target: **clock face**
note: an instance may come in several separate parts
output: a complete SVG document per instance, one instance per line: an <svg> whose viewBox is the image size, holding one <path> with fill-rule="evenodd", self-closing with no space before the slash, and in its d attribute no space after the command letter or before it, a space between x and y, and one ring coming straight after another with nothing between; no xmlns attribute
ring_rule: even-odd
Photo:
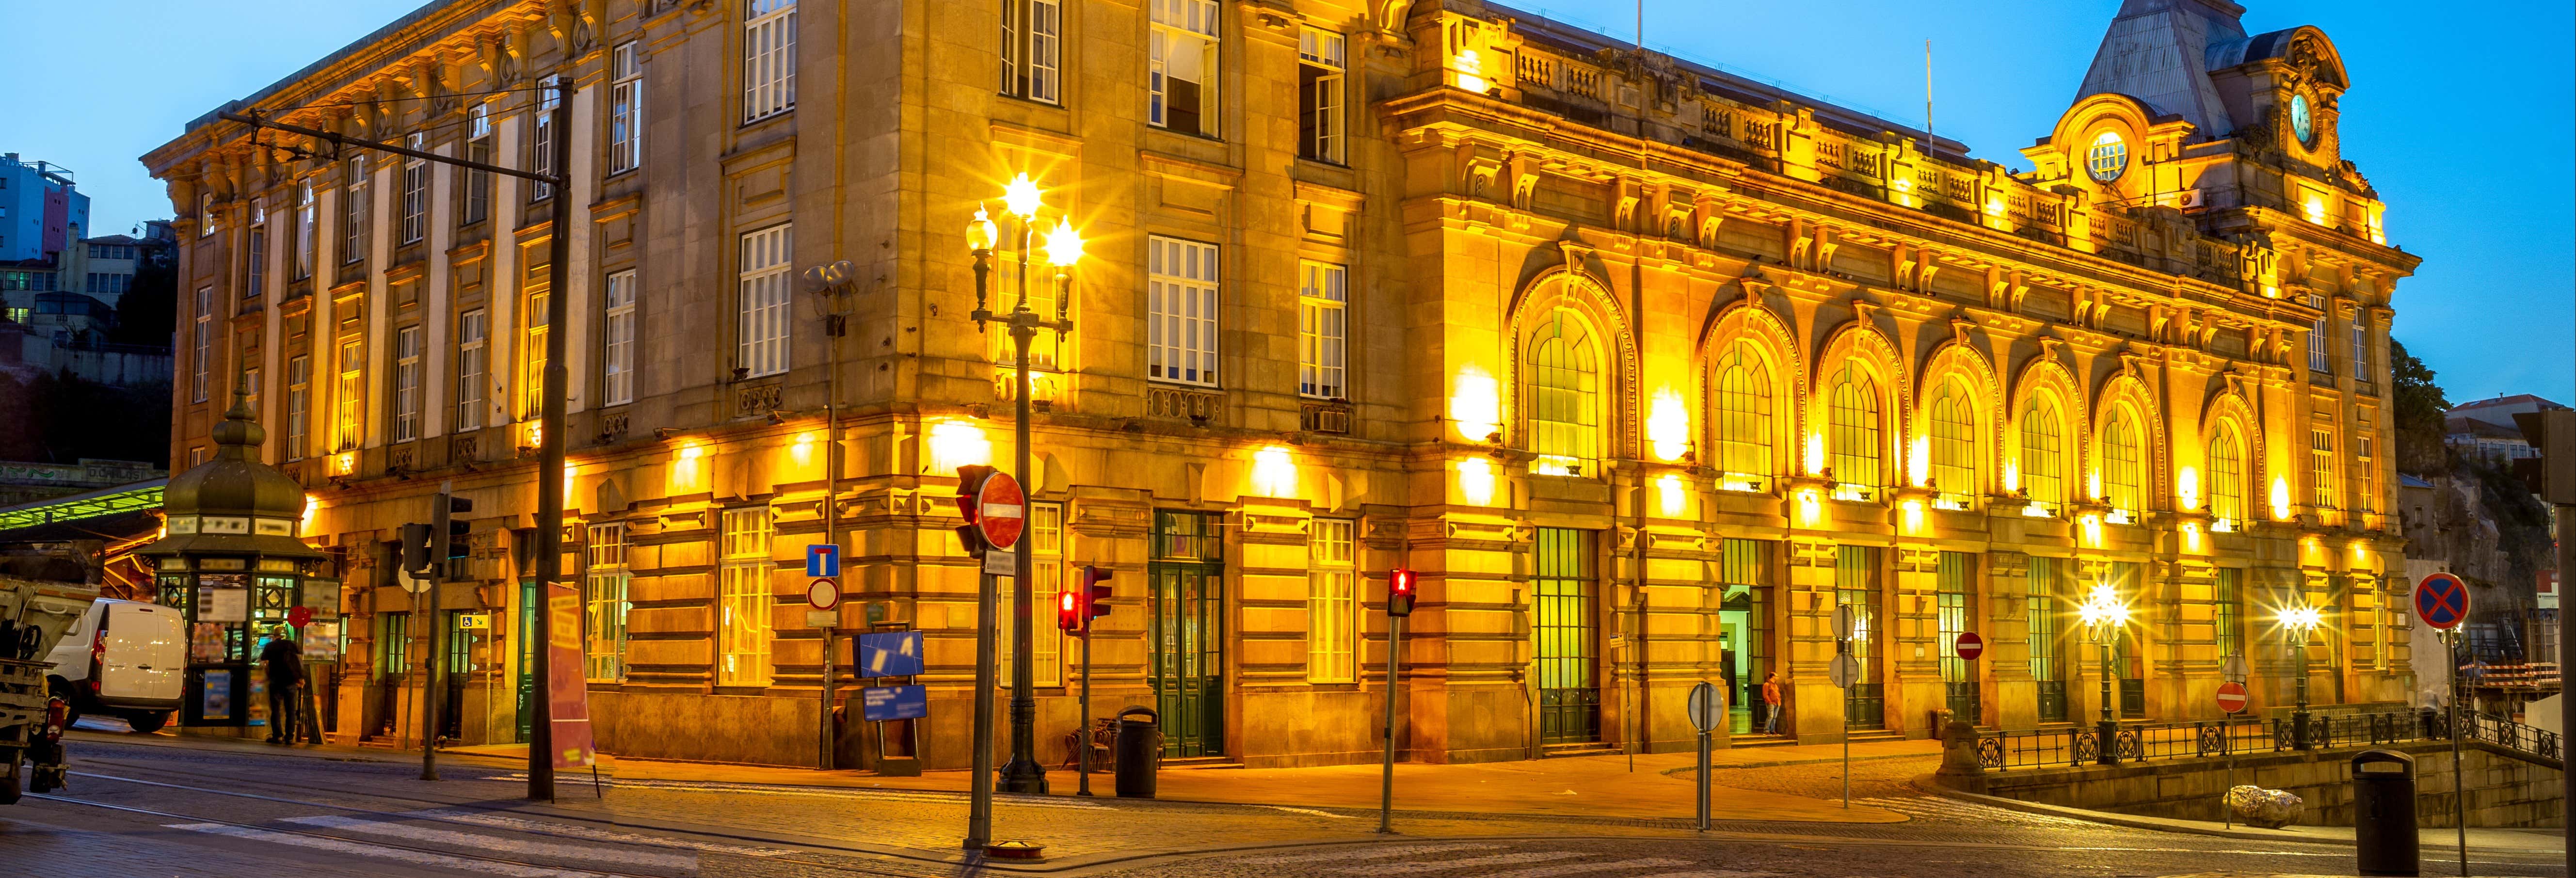
<svg viewBox="0 0 2576 878"><path fill-rule="evenodd" d="M2314 126L2308 99L2303 95L2294 95L2290 103L2290 118L2294 136L2304 145L2314 145Z"/></svg>

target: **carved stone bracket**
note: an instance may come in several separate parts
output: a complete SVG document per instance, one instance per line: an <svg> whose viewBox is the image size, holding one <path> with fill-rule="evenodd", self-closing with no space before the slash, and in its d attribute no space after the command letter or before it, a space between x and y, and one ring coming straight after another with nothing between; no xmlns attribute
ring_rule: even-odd
<svg viewBox="0 0 2576 878"><path fill-rule="evenodd" d="M1348 403L1333 401L1303 401L1300 407L1300 429L1307 432L1339 434L1347 434L1350 428L1351 408Z"/></svg>
<svg viewBox="0 0 2576 878"><path fill-rule="evenodd" d="M1146 414L1151 417L1168 418L1184 418L1203 426L1221 412L1225 402L1225 396L1221 391L1188 389L1168 386L1148 386L1146 394Z"/></svg>
<svg viewBox="0 0 2576 878"><path fill-rule="evenodd" d="M780 409L782 386L776 379L757 383L740 384L736 386L734 418L762 416Z"/></svg>

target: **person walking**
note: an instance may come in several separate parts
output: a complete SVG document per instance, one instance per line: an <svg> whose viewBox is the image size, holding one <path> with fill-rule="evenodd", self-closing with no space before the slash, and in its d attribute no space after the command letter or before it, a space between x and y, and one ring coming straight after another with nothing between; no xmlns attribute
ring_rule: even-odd
<svg viewBox="0 0 2576 878"><path fill-rule="evenodd" d="M305 680L300 647L291 639L292 629L284 624L272 630L272 637L259 654L265 677L269 722L268 743L295 743L296 707L295 688Z"/></svg>
<svg viewBox="0 0 2576 878"><path fill-rule="evenodd" d="M1773 671L1767 675L1762 685L1761 694L1765 710L1763 734L1778 734L1784 699L1777 672Z"/></svg>

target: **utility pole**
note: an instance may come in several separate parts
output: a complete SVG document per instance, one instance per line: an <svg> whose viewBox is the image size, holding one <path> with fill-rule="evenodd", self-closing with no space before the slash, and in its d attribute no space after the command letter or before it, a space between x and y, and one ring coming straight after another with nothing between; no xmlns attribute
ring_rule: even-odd
<svg viewBox="0 0 2576 878"><path fill-rule="evenodd" d="M547 354L539 428L540 460L536 474L538 491L537 542L538 606L530 608L534 631L524 633L533 658L531 704L542 716L531 724L527 769L529 799L555 799L551 736L549 661L551 642L551 587L560 576L564 499L566 380L565 324L572 194L569 174L572 133L568 86L560 74L551 89L555 98L549 122L554 131L549 172L542 173L455 158L389 144L351 138L334 132L277 122L256 115L222 111L217 117L237 123L307 136L340 148L366 149L533 181L552 187L549 234L548 312ZM432 731L424 729L425 746Z"/></svg>
<svg viewBox="0 0 2576 878"><path fill-rule="evenodd" d="M825 326L827 354L826 445L825 489L821 505L825 544L840 548L836 506L838 478L842 468L837 411L839 392L839 344L846 331L847 315L843 309L855 267L849 260L837 260L831 264L808 269L802 274L809 290L817 295ZM837 739L833 709L836 700L834 625L820 628L822 665L818 767L828 771L836 768ZM835 587L846 594L846 579L837 579Z"/></svg>

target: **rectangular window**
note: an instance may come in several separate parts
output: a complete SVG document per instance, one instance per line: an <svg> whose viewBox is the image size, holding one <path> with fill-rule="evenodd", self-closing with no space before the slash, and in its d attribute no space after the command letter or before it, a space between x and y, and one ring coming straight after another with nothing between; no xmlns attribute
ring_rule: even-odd
<svg viewBox="0 0 2576 878"><path fill-rule="evenodd" d="M1217 372L1218 247L1212 245L1158 236L1149 237L1148 377L1155 380L1214 386L1219 382Z"/></svg>
<svg viewBox="0 0 2576 878"><path fill-rule="evenodd" d="M1328 399L1340 399L1346 397L1346 270L1345 266L1308 261L1301 263L1302 284L1300 295L1300 392L1305 396Z"/></svg>
<svg viewBox="0 0 2576 878"><path fill-rule="evenodd" d="M488 171L468 169L464 173L465 181L459 218L460 226L478 223L488 218L493 187L492 175ZM493 130L485 104L477 103L470 110L467 131L466 160L490 165L494 157Z"/></svg>
<svg viewBox="0 0 2576 878"><path fill-rule="evenodd" d="M1319 518L1313 519L1309 539L1309 595L1307 629L1309 658L1307 676L1310 683L1355 683L1358 679L1358 628L1356 520Z"/></svg>
<svg viewBox="0 0 2576 878"><path fill-rule="evenodd" d="M1032 574L1031 586L1034 665L1032 670L1034 686L1062 686L1065 681L1063 656L1064 632L1052 619L1052 611L1058 604L1065 581L1064 568L1065 547L1063 505L1054 503L1031 503L1028 508Z"/></svg>
<svg viewBox="0 0 2576 878"><path fill-rule="evenodd" d="M424 159L407 157L401 166L400 229L400 242L407 245L421 242L425 236L428 181L427 163ZM405 147L414 150L425 150L426 143L424 134L412 133L405 138Z"/></svg>
<svg viewBox="0 0 2576 878"><path fill-rule="evenodd" d="M2027 645L2032 676L2037 683L2037 712L2040 722L2062 722L2067 720L2066 692L2060 661L2057 559L2033 556L2027 559L2026 580L2026 618L2028 630Z"/></svg>
<svg viewBox="0 0 2576 878"><path fill-rule="evenodd" d="M1946 704L1955 719L1972 723L1982 721L1979 679L1974 663L1957 655L1957 643L1960 635L1975 627L1974 612L1971 605L1972 583L1976 570L1976 556L1968 553L1946 551L1939 554L1936 598L1939 669L1945 686Z"/></svg>
<svg viewBox="0 0 2576 878"><path fill-rule="evenodd" d="M623 680L630 578L627 556L628 542L627 527L623 522L588 526L584 588L585 678L590 681L615 682Z"/></svg>
<svg viewBox="0 0 2576 878"><path fill-rule="evenodd" d="M1217 136L1218 4L1213 0L1151 0L1151 30L1149 36L1149 124L1192 135Z"/></svg>
<svg viewBox="0 0 2576 878"><path fill-rule="evenodd" d="M1344 147L1345 37L1341 34L1307 27L1301 34L1299 80L1299 157L1338 164L1344 162Z"/></svg>
<svg viewBox="0 0 2576 878"><path fill-rule="evenodd" d="M523 419L536 419L541 415L549 353L548 342L551 315L549 291L541 288L526 295L522 324L525 328L521 348L524 366L521 388L522 400L521 415Z"/></svg>
<svg viewBox="0 0 2576 878"><path fill-rule="evenodd" d="M2375 374L2372 367L2370 328L2366 317L2357 310L2351 322L2351 357L2353 364L2353 375L2360 381L2372 381Z"/></svg>
<svg viewBox="0 0 2576 878"><path fill-rule="evenodd" d="M363 340L352 338L343 341L339 348L337 365L339 378L334 400L336 411L333 452L355 449L361 441L362 394L364 377Z"/></svg>
<svg viewBox="0 0 2576 878"><path fill-rule="evenodd" d="M718 638L719 651L716 684L734 686L765 686L770 682L771 614L774 603L769 582L774 565L771 557L772 511L766 506L725 510L722 517Z"/></svg>
<svg viewBox="0 0 2576 878"><path fill-rule="evenodd" d="M366 220L369 203L364 155L350 157L344 164L343 198L342 257L343 263L354 263L363 259L367 248Z"/></svg>
<svg viewBox="0 0 2576 878"><path fill-rule="evenodd" d="M199 238L207 237L214 234L219 225L214 207L214 196L210 193L201 193L198 203L197 214L199 225Z"/></svg>
<svg viewBox="0 0 2576 878"><path fill-rule="evenodd" d="M735 366L748 378L783 373L789 368L789 270L791 263L791 226L784 224L741 236L741 269L739 277L738 346Z"/></svg>
<svg viewBox="0 0 2576 878"><path fill-rule="evenodd" d="M1062 16L1060 0L1002 0L1002 60L1001 93L1048 103L1059 103Z"/></svg>
<svg viewBox="0 0 2576 878"><path fill-rule="evenodd" d="M2334 448L2334 438L2332 432L2327 430L2311 430L2311 458L2312 504L2320 510L2330 510L2336 508L2336 498Z"/></svg>
<svg viewBox="0 0 2576 878"><path fill-rule="evenodd" d="M465 312L460 317L458 327L457 430L470 430L482 427L485 404L484 386L487 363L486 313L480 309Z"/></svg>
<svg viewBox="0 0 2576 878"><path fill-rule="evenodd" d="M246 303L256 301L264 295L268 251L264 223L254 223L246 236L244 260L246 269L244 299ZM253 217L259 217L261 212L254 208Z"/></svg>
<svg viewBox="0 0 2576 878"><path fill-rule="evenodd" d="M1879 547L1843 545L1838 547L1835 580L1834 616L1826 621L1830 626L1845 606L1851 609L1854 616L1853 634L1843 647L1859 664L1860 678L1844 692L1845 718L1852 728L1876 730L1885 726L1883 681L1875 640L1880 635L1876 615L1882 603L1883 582Z"/></svg>
<svg viewBox="0 0 2576 878"><path fill-rule="evenodd" d="M602 345L604 405L623 405L633 400L636 271L629 270L608 275L605 286L604 336Z"/></svg>
<svg viewBox="0 0 2576 878"><path fill-rule="evenodd" d="M2213 589L2214 617L2214 639L2217 653L2221 658L2243 654L2241 637L2243 612L2242 595L2243 570L2235 568L2217 568Z"/></svg>
<svg viewBox="0 0 2576 878"><path fill-rule="evenodd" d="M296 250L293 263L296 279L300 280L312 277L316 258L317 197L311 180L307 179L298 183L294 236L293 240Z"/></svg>
<svg viewBox="0 0 2576 878"><path fill-rule="evenodd" d="M531 114L531 137L529 143L529 159L525 165L535 173L550 175L555 174L553 139L555 135L553 120L554 111L560 104L559 92L555 89L560 80L558 76L547 76L539 81L538 103ZM552 184L540 181L529 181L529 198L530 202L543 201L552 195Z"/></svg>
<svg viewBox="0 0 2576 878"><path fill-rule="evenodd" d="M2330 309L2327 301L2323 295L2310 294L2308 303L2320 311L2312 326L2309 342L2310 363L2312 371L2323 373L2331 373L2329 320Z"/></svg>
<svg viewBox="0 0 2576 878"><path fill-rule="evenodd" d="M1769 611L1773 597L1771 564L1776 542L1728 538L1722 541L1719 574L1717 626L1721 636L1717 658L1735 685L1728 698L1734 715L1731 727L1736 734L1754 733L1755 707L1762 704L1762 683L1774 669ZM1700 623L1705 627L1710 617L1702 614Z"/></svg>
<svg viewBox="0 0 2576 878"><path fill-rule="evenodd" d="M409 625L411 614L407 612L384 612L379 614L380 628L378 639L377 674L379 678L406 675L411 669Z"/></svg>
<svg viewBox="0 0 2576 878"><path fill-rule="evenodd" d="M214 294L211 285L197 290L195 321L193 336L191 391L192 401L200 403L207 402L210 394L211 353L212 349Z"/></svg>
<svg viewBox="0 0 2576 878"><path fill-rule="evenodd" d="M2391 641L2395 634L2395 623L2389 605L2393 595L2384 588L2371 588L2373 637L2372 650L2372 669L2378 671L2387 671L2390 666ZM2539 655L2554 655L2554 652L2544 652Z"/></svg>
<svg viewBox="0 0 2576 878"><path fill-rule="evenodd" d="M637 42L631 41L617 45L612 53L608 168L612 176L640 167L642 144L641 140L644 100L640 47Z"/></svg>
<svg viewBox="0 0 2576 878"><path fill-rule="evenodd" d="M421 327L413 326L399 329L396 336L396 357L394 381L394 414L392 442L406 442L419 438L422 335Z"/></svg>
<svg viewBox="0 0 2576 878"><path fill-rule="evenodd" d="M2378 486L2373 441L2371 437L2363 436L2356 439L2356 452L2353 463L2357 471L2353 507L2357 512L2368 513L2375 512Z"/></svg>
<svg viewBox="0 0 2576 878"><path fill-rule="evenodd" d="M288 361L288 384L287 419L284 458L289 461L303 459L307 445L310 383L310 357L297 355Z"/></svg>
<svg viewBox="0 0 2576 878"><path fill-rule="evenodd" d="M744 39L744 122L751 122L793 109L795 101L796 0L744 0L745 12Z"/></svg>

